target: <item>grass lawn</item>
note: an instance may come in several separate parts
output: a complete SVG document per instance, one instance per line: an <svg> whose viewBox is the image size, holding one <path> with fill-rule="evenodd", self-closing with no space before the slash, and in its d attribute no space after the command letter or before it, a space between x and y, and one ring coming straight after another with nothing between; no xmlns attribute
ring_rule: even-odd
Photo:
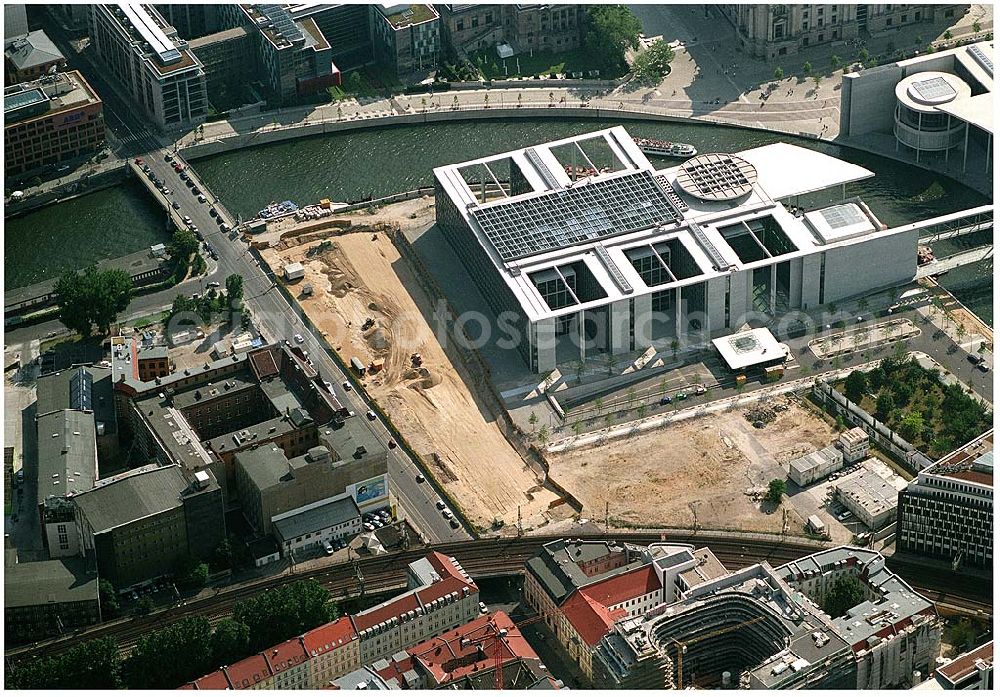
<svg viewBox="0 0 1000 697"><path fill-rule="evenodd" d="M511 58L503 59L499 58L495 49L490 48L471 55L471 60L482 72L487 79L501 79L505 77L548 75L552 73L565 74L576 72L585 73L600 68L588 50L581 48L561 52L543 51L535 51L533 55L525 51ZM601 79L613 79L621 76L602 73ZM503 72L506 61L507 73Z"/></svg>
<svg viewBox="0 0 1000 697"><path fill-rule="evenodd" d="M137 329L141 329L158 323L169 317L170 313L169 311L162 311L164 312L155 313L141 318L132 323L133 328Z"/></svg>

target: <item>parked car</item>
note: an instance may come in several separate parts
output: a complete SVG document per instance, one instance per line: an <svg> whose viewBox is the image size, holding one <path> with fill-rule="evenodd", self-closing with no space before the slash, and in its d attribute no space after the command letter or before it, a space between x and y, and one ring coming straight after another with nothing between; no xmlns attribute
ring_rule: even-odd
<svg viewBox="0 0 1000 697"><path fill-rule="evenodd" d="M328 556L332 555L334 552L334 547L327 541L323 543L323 545L325 554Z"/></svg>
<svg viewBox="0 0 1000 697"><path fill-rule="evenodd" d="M446 508L442 510L442 514L444 518L449 520L452 519L453 515L450 509Z"/></svg>
<svg viewBox="0 0 1000 697"><path fill-rule="evenodd" d="M702 395L706 393L707 389L703 385L697 384L692 387L692 392L697 395Z"/></svg>
<svg viewBox="0 0 1000 697"><path fill-rule="evenodd" d="M978 364L984 361L983 357L977 354L970 354L966 357L968 361L973 364Z"/></svg>
<svg viewBox="0 0 1000 697"><path fill-rule="evenodd" d="M301 344L304 343L304 339L302 335L297 333L296 333L293 338L297 344Z"/></svg>
<svg viewBox="0 0 1000 697"><path fill-rule="evenodd" d="M210 288L219 288L221 284L219 282L213 281L206 285Z"/></svg>
<svg viewBox="0 0 1000 697"><path fill-rule="evenodd" d="M989 368L986 364L985 362L981 362L977 364L976 369L977 369L982 372L985 373L989 372Z"/></svg>
<svg viewBox="0 0 1000 697"><path fill-rule="evenodd" d="M672 401L671 397L667 395L664 395L659 401L660 406L664 406L670 404Z"/></svg>
<svg viewBox="0 0 1000 697"><path fill-rule="evenodd" d="M678 392L674 397L677 401L682 401L686 399L687 397L686 393L682 392Z"/></svg>
<svg viewBox="0 0 1000 697"><path fill-rule="evenodd" d="M488 608L484 602L480 602L479 605L479 612L482 614L488 614Z"/></svg>
<svg viewBox="0 0 1000 697"><path fill-rule="evenodd" d="M164 161L168 162L172 162L173 158L172 154L168 152L164 156Z"/></svg>
<svg viewBox="0 0 1000 697"><path fill-rule="evenodd" d="M173 209L178 210L180 209L180 205L177 201L173 201L171 205L172 205Z"/></svg>
<svg viewBox="0 0 1000 697"><path fill-rule="evenodd" d="M389 449L393 449L397 447L397 443L392 439L390 438L388 441L387 446L388 444Z"/></svg>
<svg viewBox="0 0 1000 697"><path fill-rule="evenodd" d="M375 421L377 420L377 416L374 411L370 410L366 411L366 416L369 421Z"/></svg>
<svg viewBox="0 0 1000 697"><path fill-rule="evenodd" d="M843 522L847 520L852 515L850 511L844 511L844 512L838 515L837 518L838 521Z"/></svg>
<svg viewBox="0 0 1000 697"><path fill-rule="evenodd" d="M185 225L189 225L192 223L192 219L188 216L183 216L182 220Z"/></svg>
<svg viewBox="0 0 1000 697"><path fill-rule="evenodd" d="M218 213L216 209L212 207L209 212L212 217L218 217Z"/></svg>
<svg viewBox="0 0 1000 697"><path fill-rule="evenodd" d="M426 481L426 478L420 473L418 473L415 478L416 483L422 483Z"/></svg>
<svg viewBox="0 0 1000 697"><path fill-rule="evenodd" d="M345 382L342 382L342 387L346 393L352 390L351 382L347 381L343 381Z"/></svg>
<svg viewBox="0 0 1000 697"><path fill-rule="evenodd" d="M447 506L443 500L439 499L436 503L436 507L440 510L444 510Z"/></svg>
<svg viewBox="0 0 1000 697"><path fill-rule="evenodd" d="M370 532L375 530L375 526L371 523L366 521L363 525L363 526L365 530Z"/></svg>
<svg viewBox="0 0 1000 697"><path fill-rule="evenodd" d="M198 199L199 203L206 203L207 199L203 194L198 194Z"/></svg>
<svg viewBox="0 0 1000 697"><path fill-rule="evenodd" d="M134 161L136 165L138 165L142 166L144 163L143 159L140 157L136 157Z"/></svg>

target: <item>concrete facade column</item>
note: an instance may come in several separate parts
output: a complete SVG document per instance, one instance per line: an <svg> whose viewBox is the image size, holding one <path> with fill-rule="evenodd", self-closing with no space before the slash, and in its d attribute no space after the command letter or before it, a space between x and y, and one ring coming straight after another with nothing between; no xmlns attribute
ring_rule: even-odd
<svg viewBox="0 0 1000 697"><path fill-rule="evenodd" d="M634 298L634 313L630 319L631 323L634 328L635 346L635 351L643 351L652 346L653 341L652 336L652 296L649 292L645 294Z"/></svg>
<svg viewBox="0 0 1000 697"><path fill-rule="evenodd" d="M820 304L819 284L822 252L818 252L801 258L801 274L800 309L807 310L817 308Z"/></svg>
<svg viewBox="0 0 1000 697"><path fill-rule="evenodd" d="M726 333L725 314L725 296L729 279L726 277L710 278L706 284L706 325L703 329L709 337Z"/></svg>
<svg viewBox="0 0 1000 697"><path fill-rule="evenodd" d="M608 307L609 315L609 330L608 345L612 354L628 353L631 349L630 344L630 330L632 320L629 308L630 302L628 298L611 303ZM636 344L638 348L638 339Z"/></svg>
<svg viewBox="0 0 1000 697"><path fill-rule="evenodd" d="M556 368L556 318L546 318L531 325L531 335L537 358L537 364L535 368L537 373L548 373Z"/></svg>
<svg viewBox="0 0 1000 697"><path fill-rule="evenodd" d="M674 289L675 297L675 335L678 340L686 333L682 329L683 325L682 323L684 314L681 305L682 299L680 287Z"/></svg>
<svg viewBox="0 0 1000 697"><path fill-rule="evenodd" d="M770 282L769 305L769 314L773 317L776 312L776 294L777 272L777 264L772 264L770 267Z"/></svg>
<svg viewBox="0 0 1000 697"><path fill-rule="evenodd" d="M579 350L580 354L579 358L581 362L586 360L586 335L585 326L586 314L584 310L579 310L577 315Z"/></svg>

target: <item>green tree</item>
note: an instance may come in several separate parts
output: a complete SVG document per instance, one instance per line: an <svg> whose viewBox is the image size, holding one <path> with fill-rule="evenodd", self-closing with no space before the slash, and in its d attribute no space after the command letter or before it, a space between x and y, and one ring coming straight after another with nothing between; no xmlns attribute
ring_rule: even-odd
<svg viewBox="0 0 1000 697"><path fill-rule="evenodd" d="M155 606L152 600L148 595L144 595L139 600L133 610L133 616L138 617L148 615L155 607Z"/></svg>
<svg viewBox="0 0 1000 697"><path fill-rule="evenodd" d="M880 421L887 423L892 413L896 407L895 401L890 392L883 392L879 394L876 402L875 417Z"/></svg>
<svg viewBox="0 0 1000 697"><path fill-rule="evenodd" d="M911 441L924 431L925 424L923 417L919 412L913 411L907 411L896 429L904 439Z"/></svg>
<svg viewBox="0 0 1000 697"><path fill-rule="evenodd" d="M208 565L195 559L188 557L179 564L175 577L178 587L190 589L199 589L204 587L208 580L209 574Z"/></svg>
<svg viewBox="0 0 1000 697"><path fill-rule="evenodd" d="M231 665L249 655L249 628L243 623L228 618L221 621L212 634L210 641L210 647L213 666Z"/></svg>
<svg viewBox="0 0 1000 697"><path fill-rule="evenodd" d="M633 71L638 81L646 83L659 83L670 71L670 64L675 56L671 47L665 42L660 39L651 44L648 48L636 57L633 67Z"/></svg>
<svg viewBox="0 0 1000 697"><path fill-rule="evenodd" d="M106 335L119 314L127 308L132 296L134 288L130 275L122 269L99 270L93 266L88 268L81 274L69 272L60 279L55 288L56 302L59 308L59 319L65 326L78 332L87 338L95 327L100 335Z"/></svg>
<svg viewBox="0 0 1000 697"><path fill-rule="evenodd" d="M544 446L547 442L549 438L549 431L547 425L543 425L539 430L537 436L540 443Z"/></svg>
<svg viewBox="0 0 1000 697"><path fill-rule="evenodd" d="M808 76L812 74L812 65L810 61L806 61L803 65L803 71L804 75Z"/></svg>
<svg viewBox="0 0 1000 697"><path fill-rule="evenodd" d="M858 59L863 63L869 60L870 54L867 49L862 47L857 54Z"/></svg>
<svg viewBox="0 0 1000 697"><path fill-rule="evenodd" d="M864 591L858 578L852 575L843 575L832 583L830 588L823 598L821 604L824 611L832 618L838 618L842 616L850 609L861 603L864 599Z"/></svg>
<svg viewBox="0 0 1000 697"><path fill-rule="evenodd" d="M864 394L867 390L867 381L865 373L854 369L848 376L845 382L845 394L849 400L856 403L860 402Z"/></svg>
<svg viewBox="0 0 1000 697"><path fill-rule="evenodd" d="M624 5L588 5L585 26L584 46L604 69L620 73L625 70L625 53L628 48L635 49L638 45L638 39L642 29L641 21Z"/></svg>
<svg viewBox="0 0 1000 697"><path fill-rule="evenodd" d="M244 295L244 280L242 275L238 274L230 274L225 281L226 295L231 306L235 302L243 299Z"/></svg>
<svg viewBox="0 0 1000 697"><path fill-rule="evenodd" d="M636 412L639 419L643 418L647 410L647 405L643 403L638 406Z"/></svg>
<svg viewBox="0 0 1000 697"><path fill-rule="evenodd" d="M670 346L672 353L673 358L676 359L679 346L679 341L675 338L671 340Z"/></svg>
<svg viewBox="0 0 1000 697"><path fill-rule="evenodd" d="M972 620L968 617L964 617L945 629L946 641L955 648L957 652L965 652L975 647L979 632Z"/></svg>
<svg viewBox="0 0 1000 697"><path fill-rule="evenodd" d="M819 75L813 75L812 79L814 84L814 89L818 91L822 81L822 77Z"/></svg>
<svg viewBox="0 0 1000 697"><path fill-rule="evenodd" d="M535 426L538 422L539 418L535 412L531 411L529 415L528 421L530 426L533 432Z"/></svg>
<svg viewBox="0 0 1000 697"><path fill-rule="evenodd" d="M199 248L199 242L194 234L189 230L178 229L173 233L170 248L170 254L172 258L178 261L186 262L190 260L191 256L197 252Z"/></svg>
<svg viewBox="0 0 1000 697"><path fill-rule="evenodd" d="M979 21L977 20L973 22L972 27L974 33L976 34L980 33L982 27Z"/></svg>
<svg viewBox="0 0 1000 697"><path fill-rule="evenodd" d="M106 579L101 579L99 583L99 595L102 618L105 620L114 619L118 614L120 610L120 606L117 594L112 584Z"/></svg>
<svg viewBox="0 0 1000 697"><path fill-rule="evenodd" d="M113 638L103 638L84 642L48 658L30 658L7 671L5 685L8 689L35 690L114 690L123 688L120 676L121 668L118 647Z"/></svg>
<svg viewBox="0 0 1000 697"><path fill-rule="evenodd" d="M780 66L776 66L773 73L774 79L780 81L784 79L785 74L783 68Z"/></svg>
<svg viewBox="0 0 1000 697"><path fill-rule="evenodd" d="M834 71L839 70L842 66L843 62L841 57L837 54L833 54L830 59L831 63L831 66Z"/></svg>
<svg viewBox="0 0 1000 697"><path fill-rule="evenodd" d="M597 397L594 401L594 405L598 413L602 411L604 403L602 397Z"/></svg>
<svg viewBox="0 0 1000 697"><path fill-rule="evenodd" d="M951 40L953 36L951 31L950 30L946 30L943 35L944 40Z"/></svg>
<svg viewBox="0 0 1000 697"><path fill-rule="evenodd" d="M123 666L123 675L125 683L129 689L174 689L209 672L213 666L210 641L212 633L208 620L201 616L183 618L158 631L142 634Z"/></svg>
<svg viewBox="0 0 1000 697"><path fill-rule="evenodd" d="M785 479L775 478L769 482L766 499L771 502L777 504L781 502L781 498L786 491L787 486Z"/></svg>
<svg viewBox="0 0 1000 697"><path fill-rule="evenodd" d="M571 428L575 436L579 436L582 430L583 424L578 420L573 422Z"/></svg>
<svg viewBox="0 0 1000 697"><path fill-rule="evenodd" d="M233 611L233 619L246 625L249 629L251 639L250 652L256 652L335 619L337 615L336 607L330 603L328 591L316 581L306 580L273 588L236 604Z"/></svg>

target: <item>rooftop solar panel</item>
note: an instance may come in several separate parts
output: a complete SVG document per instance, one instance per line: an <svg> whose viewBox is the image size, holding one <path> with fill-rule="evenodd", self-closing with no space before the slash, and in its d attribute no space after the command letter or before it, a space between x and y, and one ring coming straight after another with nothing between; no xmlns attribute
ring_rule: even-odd
<svg viewBox="0 0 1000 697"><path fill-rule="evenodd" d="M837 229L864 222L866 220L859 210L855 206L849 205L840 205L824 209L820 212L827 223L832 229Z"/></svg>
<svg viewBox="0 0 1000 697"><path fill-rule="evenodd" d="M953 97L957 95L956 91L943 77L936 77L921 81L913 83L912 88L923 101L937 101L947 97Z"/></svg>
<svg viewBox="0 0 1000 697"><path fill-rule="evenodd" d="M504 200L471 209L471 213L504 262L580 243L597 240L619 234L675 222L681 218L680 213L648 171L640 171L578 185L572 188L550 191L528 199Z"/></svg>
<svg viewBox="0 0 1000 697"><path fill-rule="evenodd" d="M993 62L978 45L973 45L968 48L969 53L987 70L991 78L993 75Z"/></svg>

